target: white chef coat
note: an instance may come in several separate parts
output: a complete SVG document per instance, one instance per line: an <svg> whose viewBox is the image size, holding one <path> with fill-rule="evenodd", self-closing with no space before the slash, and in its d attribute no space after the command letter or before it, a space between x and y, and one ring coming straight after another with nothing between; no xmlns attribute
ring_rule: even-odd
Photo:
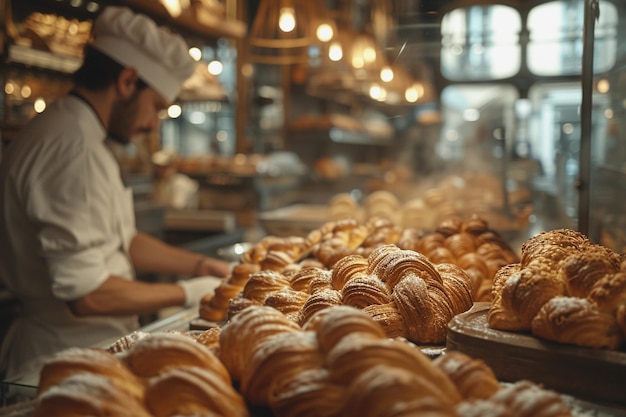
<svg viewBox="0 0 626 417"><path fill-rule="evenodd" d="M129 333L138 328L137 316L76 318L68 308L65 301L76 299L96 290L111 274L134 280L134 273L128 254L129 244L136 231L131 190L124 187L121 179L119 165L105 143L106 133L97 115L88 103L78 97L71 95L55 102L33 120L7 147L0 164L0 280L22 303L21 311L4 340L0 361L6 368L6 381L27 383L37 383L42 361L56 352L72 346L96 346Z"/></svg>

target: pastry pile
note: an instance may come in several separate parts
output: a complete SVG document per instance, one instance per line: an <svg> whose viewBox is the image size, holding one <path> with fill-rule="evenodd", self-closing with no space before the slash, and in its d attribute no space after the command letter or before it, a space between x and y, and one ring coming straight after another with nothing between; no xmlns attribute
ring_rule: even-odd
<svg viewBox="0 0 626 417"><path fill-rule="evenodd" d="M382 327L361 310L347 306L335 306L319 311L303 326L298 326L274 309L264 306L251 306L243 310L221 329L219 355L248 404L259 407L269 407L276 417L339 416L354 415L372 417L423 415L447 417L478 415L489 407L509 410L507 416L572 416L569 410L557 393L544 390L529 382L522 381L507 387L501 387L493 372L483 361L472 358L460 352L449 352L432 361L414 345L401 338L387 338Z"/></svg>
<svg viewBox="0 0 626 417"><path fill-rule="evenodd" d="M487 223L479 217L473 217L466 222L453 218L443 222L436 231L427 234L418 229L403 228L385 217L375 217L363 224L352 218L328 222L305 237L283 237L267 236L241 257L241 261L233 267L230 277L217 288L215 294L202 299L199 316L210 321L220 321L228 318L229 314L237 311L248 301L277 308L299 323L316 310L330 305L345 304L364 309L383 323L391 336L404 336L417 343L436 343L442 341L446 323L454 315L467 310L473 301L490 300L492 279L499 267L518 261L518 257L503 239L489 228ZM422 335L414 326L426 326L433 335ZM412 324L419 316L422 320L419 325Z"/></svg>
<svg viewBox="0 0 626 417"><path fill-rule="evenodd" d="M33 417L102 416L131 417L216 416L248 417L249 411L242 396L234 388L228 371L215 353L189 335L165 332L121 339L108 350L93 348L70 348L49 359L42 368Z"/></svg>
<svg viewBox="0 0 626 417"><path fill-rule="evenodd" d="M521 262L502 267L494 277L493 290L493 301L487 317L489 326L495 329L513 331L528 331L538 337L556 342L594 348L618 349L623 346L626 335L626 259L621 255L602 245L594 244L583 234L569 229L560 229L537 234L522 245Z"/></svg>
<svg viewBox="0 0 626 417"><path fill-rule="evenodd" d="M109 349L78 348L68 349L48 361L42 370L34 417L80 416L157 417L203 416L246 417L253 414L253 410L270 410L275 417L336 417L357 415L367 417L393 417L421 415L435 417L461 417L490 415L512 417L571 417L572 413L560 395L525 380L501 386L492 370L483 361L452 350L431 361L420 349L403 338L388 338L381 326L361 310L348 306L335 306L319 311L302 327L274 308L252 305L244 309L221 328L212 328L197 335L173 332L130 335L113 344Z"/></svg>

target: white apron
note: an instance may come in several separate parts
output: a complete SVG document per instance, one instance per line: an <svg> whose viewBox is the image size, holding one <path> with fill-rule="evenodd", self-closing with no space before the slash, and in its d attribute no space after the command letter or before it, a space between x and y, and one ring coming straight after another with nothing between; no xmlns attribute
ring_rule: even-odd
<svg viewBox="0 0 626 417"><path fill-rule="evenodd" d="M5 337L0 354L0 363L8 381L36 385L43 361L58 351L75 346L102 346L135 330L138 325L137 316L75 318L67 307L66 302L83 296L97 288L112 274L134 280L134 272L128 256L128 247L136 231L131 190L123 187L118 165L104 142L105 132L93 110L80 98L69 96L54 103L21 132L7 148L0 165L0 197L3 201L0 210L0 280L22 302L20 313Z"/></svg>

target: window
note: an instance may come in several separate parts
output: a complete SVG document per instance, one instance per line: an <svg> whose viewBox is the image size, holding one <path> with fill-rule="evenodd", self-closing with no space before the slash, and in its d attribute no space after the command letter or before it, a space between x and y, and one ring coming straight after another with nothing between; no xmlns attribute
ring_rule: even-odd
<svg viewBox="0 0 626 417"><path fill-rule="evenodd" d="M532 73L543 76L576 75L581 73L581 67L583 48L584 2L560 1L555 1L537 6L530 11L528 18L529 41L528 48L528 67ZM617 31L618 15L615 5L604 1L600 1L600 8L602 12L595 28L595 38L594 65L596 73L610 69L615 63L617 44Z"/></svg>
<svg viewBox="0 0 626 417"><path fill-rule="evenodd" d="M442 39L441 62L442 74L449 79L458 80L504 79L515 75L520 69L520 59L521 55L519 37L521 27L521 19L519 14L513 7L498 5L474 6L453 10L444 16L441 26Z"/></svg>

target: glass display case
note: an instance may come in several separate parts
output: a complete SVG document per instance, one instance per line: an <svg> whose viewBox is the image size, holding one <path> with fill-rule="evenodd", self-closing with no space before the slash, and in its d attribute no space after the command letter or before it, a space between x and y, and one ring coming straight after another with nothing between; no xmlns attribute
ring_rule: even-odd
<svg viewBox="0 0 626 417"><path fill-rule="evenodd" d="M379 72L360 78L353 50L342 44L343 56L331 56L331 46L311 45L309 66L276 70L289 78L289 90L282 88L285 111L270 119L285 124L289 129L282 132L285 146L296 152L311 170L309 181L303 183L298 203L328 202L335 193L346 192L363 196L381 187L394 192L405 203L419 200L433 211L466 215L470 212L483 214L494 228L507 234L515 246L540 231L561 228L577 229L618 251L624 251L624 216L619 215L624 153L623 99L620 94L626 86L624 75L624 3L616 0L592 1L599 13L591 31L586 32L589 3L583 0L484 1L444 0L421 2L398 0L391 2L370 1L350 9L349 20L341 7L354 2L342 2L334 14L344 18L342 25L375 38ZM588 82L591 98L589 108L583 108L583 64L591 62L593 79ZM419 83L421 94L400 99L392 91L399 86L386 77L389 70L407 91ZM359 134L361 140L341 143L329 133L338 128ZM384 118L385 143L367 134L367 127ZM591 55L585 58L585 36L593 38ZM584 178L588 161L591 165L591 181ZM584 135L590 136L589 152L584 151ZM279 89L287 84L281 79L272 85ZM331 181L320 181L327 172L332 173ZM454 208L442 195L456 200ZM586 116L591 118L587 129L583 122ZM428 205L436 200L446 205Z"/></svg>
<svg viewBox="0 0 626 417"><path fill-rule="evenodd" d="M624 206L626 189L626 2L615 0L610 2L588 2L589 12L595 16L595 10L599 13L600 18L596 23L595 37L593 38L594 58L594 72L588 76L591 112L588 116L590 125L588 136L582 138L588 141L589 157L589 234L592 239L622 253L626 252L626 213ZM613 23L610 27L602 26L603 16Z"/></svg>

